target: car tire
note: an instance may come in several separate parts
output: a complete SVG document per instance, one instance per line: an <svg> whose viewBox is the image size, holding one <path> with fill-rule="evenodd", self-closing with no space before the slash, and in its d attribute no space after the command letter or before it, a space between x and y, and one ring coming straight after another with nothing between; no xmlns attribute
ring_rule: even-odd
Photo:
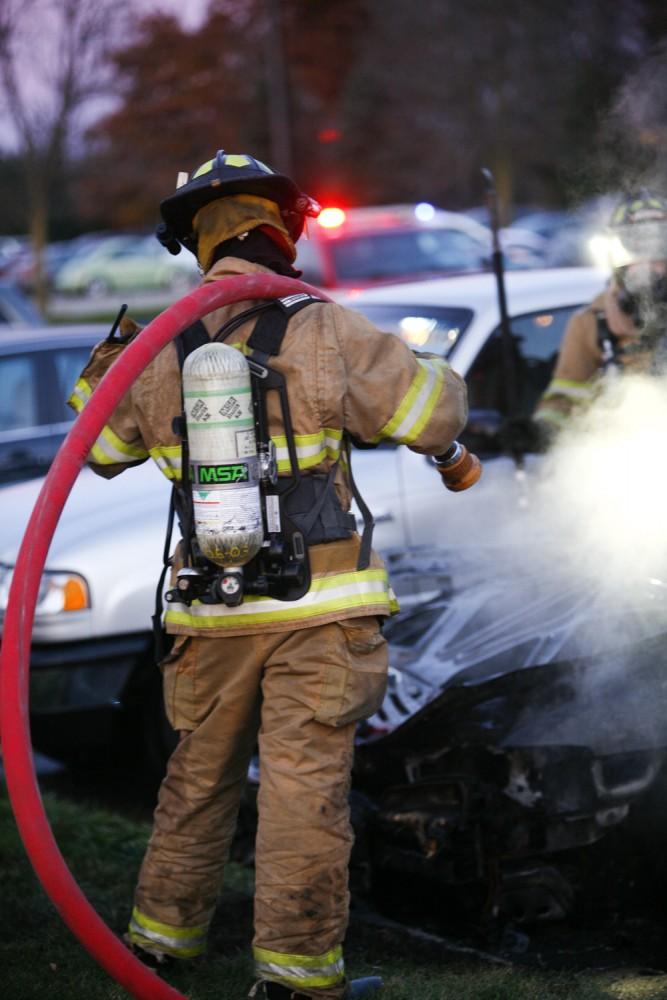
<svg viewBox="0 0 667 1000"><path fill-rule="evenodd" d="M86 286L85 291L86 295L91 298L98 298L109 294L111 290L107 281L99 276L90 280Z"/></svg>

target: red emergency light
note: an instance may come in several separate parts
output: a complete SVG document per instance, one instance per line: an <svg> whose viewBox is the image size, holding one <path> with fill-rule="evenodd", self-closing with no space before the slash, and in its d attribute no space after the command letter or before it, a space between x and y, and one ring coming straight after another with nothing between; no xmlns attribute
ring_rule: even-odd
<svg viewBox="0 0 667 1000"><path fill-rule="evenodd" d="M322 209L317 218L317 223L324 228L329 229L334 229L339 227L345 222L346 214L344 210L338 207L327 207Z"/></svg>

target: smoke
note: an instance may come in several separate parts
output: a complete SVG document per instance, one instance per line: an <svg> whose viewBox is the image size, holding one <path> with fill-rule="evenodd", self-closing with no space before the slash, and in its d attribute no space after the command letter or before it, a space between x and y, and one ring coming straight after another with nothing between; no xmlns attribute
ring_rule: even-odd
<svg viewBox="0 0 667 1000"><path fill-rule="evenodd" d="M654 578L667 580L667 464L665 452L667 437L667 377L628 375L605 380L597 401L562 433L557 446L547 459L537 489L543 515L551 521L551 530L560 538L574 568L588 575L594 569L611 589L625 589L633 580Z"/></svg>
<svg viewBox="0 0 667 1000"><path fill-rule="evenodd" d="M617 90L608 112L600 125L594 167L598 190L612 190L632 193L642 186L661 191L665 188L665 170L667 166L667 91L664 85L667 74L667 40L663 40L643 58L635 71L627 76Z"/></svg>

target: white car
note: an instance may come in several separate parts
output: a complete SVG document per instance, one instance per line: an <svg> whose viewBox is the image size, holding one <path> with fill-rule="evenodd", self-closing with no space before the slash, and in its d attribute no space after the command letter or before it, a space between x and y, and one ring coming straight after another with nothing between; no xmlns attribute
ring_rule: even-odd
<svg viewBox="0 0 667 1000"><path fill-rule="evenodd" d="M161 565L170 486L151 462L108 482L83 469L72 491L51 547L34 623L31 698L33 740L37 748L56 757L74 757L111 744L114 734L143 730L159 758L163 735L155 708L159 701L159 676L152 659L151 617ZM469 435L483 456L490 455L481 482L468 494L448 494L428 460L404 447L354 451L353 463L356 480L376 519L374 545L381 550L403 550L412 545L446 546L477 542L498 523L498 483L507 483L501 494L510 506L517 501L513 462L499 455L494 435L504 409L498 306L494 275L476 274L369 290L347 301L383 329L394 331L416 348L441 352L468 381L470 399ZM573 311L596 296L604 282L598 271L581 269L507 273L507 292L518 361L518 387L522 410L529 411L548 381L565 325ZM0 608L5 604L18 545L42 481L7 486L0 494ZM73 593L79 595L72 606L67 603Z"/></svg>
<svg viewBox="0 0 667 1000"><path fill-rule="evenodd" d="M428 459L404 447L358 452L353 455L355 477L376 518L375 545L382 550L413 545L458 546L492 541L504 516L515 507L526 484L517 474L514 460L500 454L496 433L507 412L497 288L493 274L478 274L368 290L342 303L363 313L381 329L396 333L415 349L442 354L468 382L469 420L462 439L481 456L484 464L483 476L475 488L463 494L447 493ZM515 354L516 406L521 414L530 414L549 381L567 321L575 310L593 299L604 287L604 278L596 269L573 269L508 272L505 280ZM529 471L537 457L526 456L526 467Z"/></svg>

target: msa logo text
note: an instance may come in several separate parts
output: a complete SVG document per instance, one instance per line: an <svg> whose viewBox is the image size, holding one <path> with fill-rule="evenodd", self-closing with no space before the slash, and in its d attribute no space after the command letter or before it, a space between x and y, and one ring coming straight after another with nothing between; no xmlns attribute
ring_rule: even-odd
<svg viewBox="0 0 667 1000"><path fill-rule="evenodd" d="M244 482L249 481L249 473L247 465L238 463L237 464L219 465L201 465L196 467L195 472L197 477L196 481L198 485L225 484Z"/></svg>

